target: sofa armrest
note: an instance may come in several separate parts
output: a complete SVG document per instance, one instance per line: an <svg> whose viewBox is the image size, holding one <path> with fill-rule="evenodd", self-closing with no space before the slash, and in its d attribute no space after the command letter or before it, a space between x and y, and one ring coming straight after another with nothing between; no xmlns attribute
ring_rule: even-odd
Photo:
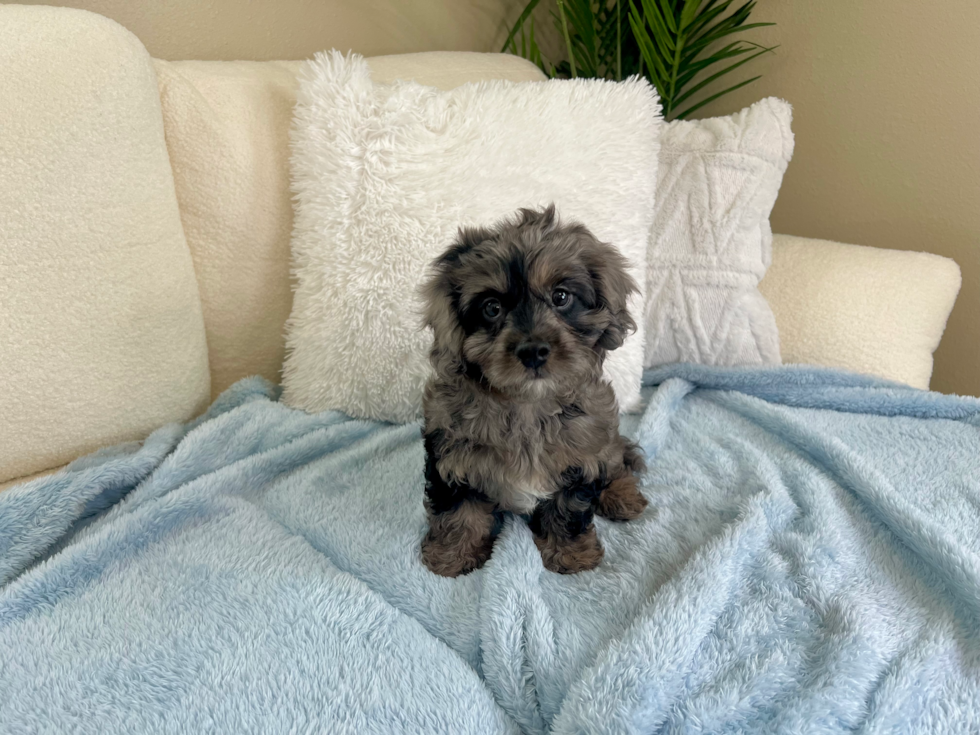
<svg viewBox="0 0 980 735"><path fill-rule="evenodd" d="M826 365L875 375L928 390L933 366L933 353L938 346L961 284L960 268L953 260L933 254L867 247L784 235L774 235L772 264L759 287L772 308L780 334L780 347L784 362Z"/></svg>

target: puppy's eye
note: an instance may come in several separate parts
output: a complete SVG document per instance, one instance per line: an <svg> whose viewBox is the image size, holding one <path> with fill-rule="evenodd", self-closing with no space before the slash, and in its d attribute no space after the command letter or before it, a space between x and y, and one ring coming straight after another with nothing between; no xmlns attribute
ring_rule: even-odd
<svg viewBox="0 0 980 735"><path fill-rule="evenodd" d="M485 318L489 320L495 320L500 315L501 309L501 303L496 299L487 299L483 304L482 311Z"/></svg>
<svg viewBox="0 0 980 735"><path fill-rule="evenodd" d="M552 302L557 307L563 307L567 305L571 299L571 294L563 289L556 289L552 295Z"/></svg>

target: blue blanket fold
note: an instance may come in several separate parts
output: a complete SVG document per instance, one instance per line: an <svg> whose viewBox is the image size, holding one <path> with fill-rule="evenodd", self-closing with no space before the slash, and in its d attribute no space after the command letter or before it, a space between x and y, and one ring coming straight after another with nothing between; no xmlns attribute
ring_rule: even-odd
<svg viewBox="0 0 980 735"><path fill-rule="evenodd" d="M307 415L279 404L277 390L257 378L239 382L194 423L162 428L146 440L81 459L62 472L0 494L0 732L310 731L339 733L980 732L980 401L934 394L841 372L811 368L726 369L679 365L647 372L646 409L623 424L649 457L643 490L652 504L641 519L621 525L597 520L606 555L598 570L568 577L545 571L524 521L509 518L485 568L454 581L432 575L421 565L423 453L418 428L354 420L337 413Z"/></svg>

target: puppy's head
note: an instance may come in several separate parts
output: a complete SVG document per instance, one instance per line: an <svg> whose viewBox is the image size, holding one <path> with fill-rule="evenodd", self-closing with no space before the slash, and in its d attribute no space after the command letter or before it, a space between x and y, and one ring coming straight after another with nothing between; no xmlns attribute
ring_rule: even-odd
<svg viewBox="0 0 980 735"><path fill-rule="evenodd" d="M425 319L435 334L432 362L437 372L457 372L514 398L535 399L575 385L600 372L605 354L619 347L636 325L627 310L627 300L637 287L626 271L626 260L612 247L599 241L582 225L560 223L552 205L543 211L521 210L516 220L506 221L490 229L462 229L456 241L433 265L432 273L422 289L426 303Z"/></svg>

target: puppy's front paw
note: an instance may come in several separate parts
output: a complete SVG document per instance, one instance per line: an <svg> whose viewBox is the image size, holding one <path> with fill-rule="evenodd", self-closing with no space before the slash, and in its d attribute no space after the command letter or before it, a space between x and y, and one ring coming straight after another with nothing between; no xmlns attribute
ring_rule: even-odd
<svg viewBox="0 0 980 735"><path fill-rule="evenodd" d="M649 503L638 490L636 476L628 475L611 482L601 493L597 502L596 513L610 520L617 521L633 520L641 515Z"/></svg>
<svg viewBox="0 0 980 735"><path fill-rule="evenodd" d="M543 563L546 569L561 574L572 574L593 569L598 566L604 555L604 551L598 539L594 525L584 532L572 538L561 538L549 535L544 537L534 536L535 543L541 554Z"/></svg>
<svg viewBox="0 0 980 735"><path fill-rule="evenodd" d="M430 535L423 540L421 548L422 558L427 568L436 574L447 577L456 577L481 568L490 557L494 540L489 538L483 543L474 546L468 545L447 543Z"/></svg>

